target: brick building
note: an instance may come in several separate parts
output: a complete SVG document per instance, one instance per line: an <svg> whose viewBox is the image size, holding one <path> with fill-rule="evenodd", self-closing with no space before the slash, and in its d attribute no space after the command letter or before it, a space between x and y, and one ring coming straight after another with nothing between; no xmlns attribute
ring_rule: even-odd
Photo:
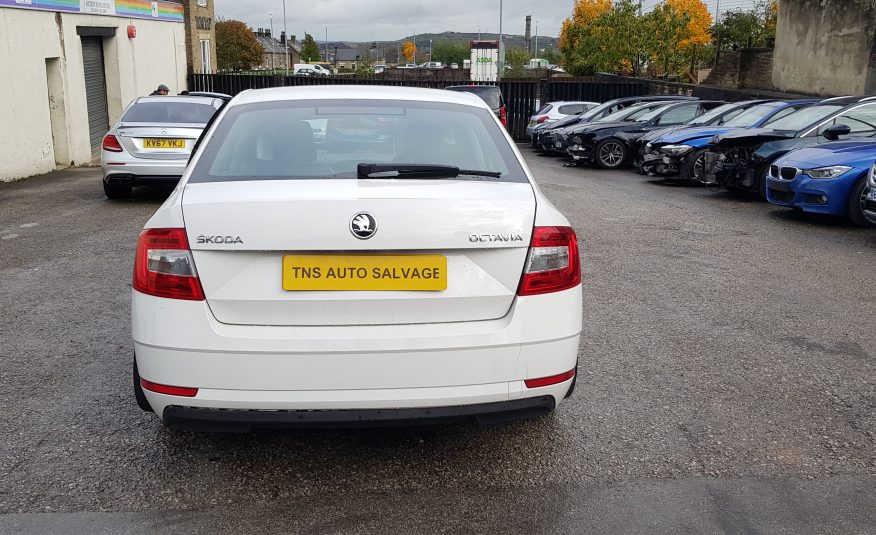
<svg viewBox="0 0 876 535"><path fill-rule="evenodd" d="M185 18L186 54L188 72L198 74L213 74L216 70L216 44L215 31L214 0L182 0Z"/></svg>

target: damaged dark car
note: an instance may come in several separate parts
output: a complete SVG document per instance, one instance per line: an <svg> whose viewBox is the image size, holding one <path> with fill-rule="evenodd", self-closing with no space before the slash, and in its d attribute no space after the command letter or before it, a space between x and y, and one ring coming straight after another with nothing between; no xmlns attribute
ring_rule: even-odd
<svg viewBox="0 0 876 535"><path fill-rule="evenodd" d="M575 162L592 163L603 169L617 169L633 160L635 142L642 136L650 131L684 123L726 103L722 101L689 101L666 104L630 121L610 123L599 123L588 125L570 132L568 153Z"/></svg>
<svg viewBox="0 0 876 535"><path fill-rule="evenodd" d="M876 97L838 97L821 101L771 122L768 128L760 128L731 131L714 137L707 146L701 182L729 189L758 192L765 198L766 173L770 165L777 159L792 150L847 138L876 138Z"/></svg>

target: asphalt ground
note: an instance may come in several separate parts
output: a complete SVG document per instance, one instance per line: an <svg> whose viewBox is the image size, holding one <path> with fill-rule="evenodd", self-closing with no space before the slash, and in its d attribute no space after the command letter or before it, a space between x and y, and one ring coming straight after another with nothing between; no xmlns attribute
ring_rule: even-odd
<svg viewBox="0 0 876 535"><path fill-rule="evenodd" d="M361 430L258 432L247 435L186 434L164 430L155 416L138 410L131 395L130 282L135 240L141 226L162 202L164 193L143 189L130 201L107 202L100 187L99 169L74 169L0 186L0 533L715 533L876 533L876 316L872 292L876 261L876 230L857 229L840 220L800 215L738 195L655 183L631 173L565 167L555 158L537 156L523 149L542 189L569 218L580 236L584 271L584 324L577 391L551 417L489 428L470 425Z"/></svg>

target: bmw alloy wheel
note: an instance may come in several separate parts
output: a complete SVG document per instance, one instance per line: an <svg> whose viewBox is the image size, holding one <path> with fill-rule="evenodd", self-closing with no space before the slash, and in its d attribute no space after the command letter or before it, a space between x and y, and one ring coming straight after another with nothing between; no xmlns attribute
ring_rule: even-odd
<svg viewBox="0 0 876 535"><path fill-rule="evenodd" d="M598 151L598 159L601 166L607 168L617 168L623 163L626 153L625 147L619 141L611 140L600 143Z"/></svg>

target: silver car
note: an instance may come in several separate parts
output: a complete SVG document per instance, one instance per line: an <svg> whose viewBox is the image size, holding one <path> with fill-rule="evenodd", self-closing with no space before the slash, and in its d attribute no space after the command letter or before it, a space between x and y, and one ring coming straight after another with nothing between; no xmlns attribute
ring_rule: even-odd
<svg viewBox="0 0 876 535"><path fill-rule="evenodd" d="M541 107L535 114L531 116L527 128L527 136L531 136L533 131L538 125L555 123L558 120L571 115L576 115L599 106L599 103L586 101L559 101L548 103Z"/></svg>
<svg viewBox="0 0 876 535"><path fill-rule="evenodd" d="M104 190L109 199L129 197L133 186L148 185L159 185L174 186L182 175L194 145L208 122L223 105L224 99L215 97L182 95L178 96L150 96L137 98L125 110L119 123L109 130L103 140L101 154Z"/></svg>

